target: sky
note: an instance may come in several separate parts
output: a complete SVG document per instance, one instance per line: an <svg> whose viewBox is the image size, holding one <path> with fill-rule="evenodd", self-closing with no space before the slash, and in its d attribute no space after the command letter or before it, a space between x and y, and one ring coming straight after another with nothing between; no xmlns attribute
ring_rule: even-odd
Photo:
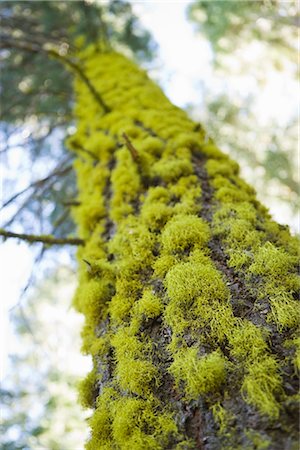
<svg viewBox="0 0 300 450"><path fill-rule="evenodd" d="M139 16L142 23L153 35L159 46L158 59L151 64L150 75L162 85L167 95L176 105L184 107L190 104L198 104L201 117L201 107L203 100L200 87L204 88L208 84L216 90L226 89L226 81L213 76L211 63L212 57L212 51L206 40L198 36L196 40L192 25L185 19L185 11L190 1L148 1L138 2L132 1L132 6L135 13ZM1 285L0 338L0 351L2 378L6 372L7 366L7 353L13 350L14 341L11 327L9 323L9 310L17 303L21 290L25 285L30 274L33 260L32 252L25 243L18 243L12 239L0 245L0 281ZM272 114L276 114L279 123L285 120L288 111L297 101L297 96L291 96L294 86L286 85L286 80L274 76L269 87L264 93L263 97L258 100L257 111L262 121L266 120ZM243 92L256 81L249 75L247 79L239 80L240 85L235 87ZM246 56L249 66L258 48L250 48ZM282 219L282 212L278 211L276 219ZM2 179L5 174L5 170L2 166Z"/></svg>

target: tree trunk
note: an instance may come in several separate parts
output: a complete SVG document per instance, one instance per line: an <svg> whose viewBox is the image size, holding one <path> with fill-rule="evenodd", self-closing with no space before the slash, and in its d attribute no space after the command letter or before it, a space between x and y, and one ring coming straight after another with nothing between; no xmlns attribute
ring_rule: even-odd
<svg viewBox="0 0 300 450"><path fill-rule="evenodd" d="M183 111L172 105L146 74L121 55L113 53L99 54L91 47L81 55L83 69L98 96L79 77L75 84L77 131L69 140L69 146L79 154L76 163L80 205L75 208L74 215L85 246L79 249L80 282L75 298L76 306L86 317L83 333L83 351L92 355L94 368L80 387L82 402L95 410L90 420L91 434L86 449L279 449L297 449L297 371L300 357L297 342L298 304L296 294L299 284L296 272L297 244L286 228L273 222L265 208L256 200L254 190L238 177L238 165L221 152L206 135L200 124L193 123Z"/></svg>

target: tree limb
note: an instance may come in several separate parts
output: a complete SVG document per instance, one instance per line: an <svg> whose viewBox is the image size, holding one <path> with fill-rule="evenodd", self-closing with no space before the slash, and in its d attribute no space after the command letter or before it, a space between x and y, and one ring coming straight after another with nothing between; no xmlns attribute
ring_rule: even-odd
<svg viewBox="0 0 300 450"><path fill-rule="evenodd" d="M0 228L0 236L2 236L6 239L7 238L15 238L19 239L24 240L30 243L41 242L47 245L73 245L77 246L80 245L84 245L84 240L77 238L56 238L50 235L35 235L19 233L16 233L6 230Z"/></svg>

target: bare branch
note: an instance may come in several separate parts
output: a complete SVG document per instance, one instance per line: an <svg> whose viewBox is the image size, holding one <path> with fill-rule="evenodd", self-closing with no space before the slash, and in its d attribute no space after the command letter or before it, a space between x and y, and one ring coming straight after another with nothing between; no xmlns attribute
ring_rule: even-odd
<svg viewBox="0 0 300 450"><path fill-rule="evenodd" d="M133 145L126 133L122 133L124 134L122 135L125 140L125 143L130 152L132 157L134 161L138 161L139 160L139 156L138 152L134 146Z"/></svg>
<svg viewBox="0 0 300 450"><path fill-rule="evenodd" d="M33 235L20 233L16 233L5 230L0 228L0 236L2 236L6 239L7 238L15 238L19 239L24 240L30 243L41 242L47 245L73 245L77 246L80 245L84 245L84 241L79 238L56 238L50 235Z"/></svg>
<svg viewBox="0 0 300 450"><path fill-rule="evenodd" d="M8 206L10 204L20 196L29 190L33 188L37 188L41 187L54 176L60 176L64 175L69 172L72 168L72 165L68 165L67 167L61 168L62 165L67 161L71 159L69 155L68 158L64 161L59 164L52 172L42 179L38 180L37 180L22 190L15 194L11 197L4 203L0 209L1 210Z"/></svg>

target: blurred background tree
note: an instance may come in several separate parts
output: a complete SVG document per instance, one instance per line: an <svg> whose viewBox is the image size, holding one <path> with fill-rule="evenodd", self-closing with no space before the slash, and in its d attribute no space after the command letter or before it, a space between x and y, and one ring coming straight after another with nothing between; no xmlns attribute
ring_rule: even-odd
<svg viewBox="0 0 300 450"><path fill-rule="evenodd" d="M204 109L201 113L201 118L207 130L220 147L240 163L244 176L255 186L261 199L269 206L276 204L279 211L278 218L282 219L282 212L288 222L296 224L299 187L297 176L297 133L298 111L297 103L298 49L297 42L300 24L299 3L295 0L288 1L276 0L241 1L207 1L197 0L190 5L188 13L197 33L209 41L213 50L214 77L223 81L221 92L214 82L203 91L203 101ZM281 80L281 97L286 94L286 103L276 103L278 80ZM197 115L197 105L191 105L191 114ZM271 105L267 100L272 92L273 98ZM259 112L264 109L264 116Z"/></svg>
<svg viewBox="0 0 300 450"><path fill-rule="evenodd" d="M79 351L81 345L78 330L82 325L81 317L70 309L70 301L76 282L76 275L68 266L62 266L48 273L48 279L39 283L22 308L15 308L12 312L16 335L16 350L10 357L9 375L1 387L2 404L1 411L2 421L0 442L2 450L29 449L67 450L83 448L87 431L85 423L86 415L77 404L77 397L75 387L79 377L84 375L86 361Z"/></svg>

